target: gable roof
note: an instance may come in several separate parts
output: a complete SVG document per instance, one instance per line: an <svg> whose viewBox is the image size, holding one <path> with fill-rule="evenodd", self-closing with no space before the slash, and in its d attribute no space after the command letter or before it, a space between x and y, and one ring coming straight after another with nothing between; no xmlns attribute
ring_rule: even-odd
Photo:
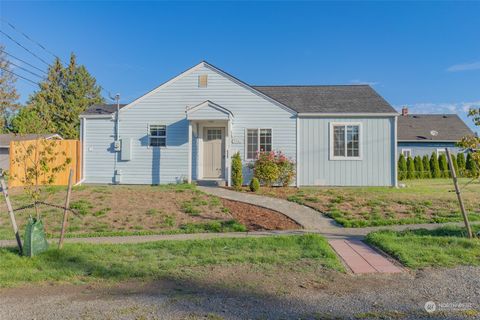
<svg viewBox="0 0 480 320"><path fill-rule="evenodd" d="M252 86L256 89L274 99L290 107L299 113L388 113L397 114L396 110L368 85L319 85L315 86Z"/></svg>
<svg viewBox="0 0 480 320"><path fill-rule="evenodd" d="M360 115L367 114L375 115L382 114L397 115L396 110L368 85L334 85L306 86L251 86L229 74L204 61L160 85L137 99L126 105L120 105L123 110L131 107L152 94L196 70L200 67L206 67L220 74L239 85L284 109L294 114L300 113L307 114L325 113L342 114L356 114ZM116 105L96 105L91 107L81 114L80 117L93 116L91 117L113 114L116 110Z"/></svg>
<svg viewBox="0 0 480 320"><path fill-rule="evenodd" d="M11 140L12 141L17 141L34 140L39 138L50 139L55 138L62 139L62 137L58 134L48 133L50 134L24 134L20 135L20 134L9 133L7 134L0 134L0 147L3 148L9 148Z"/></svg>
<svg viewBox="0 0 480 320"><path fill-rule="evenodd" d="M467 135L473 135L472 130L462 121L458 115L454 114L410 114L406 116L399 116L397 126L398 124L398 141L457 141ZM433 136L429 133L433 130L439 133L435 136Z"/></svg>
<svg viewBox="0 0 480 320"><path fill-rule="evenodd" d="M115 104L102 104L100 105L94 105L90 107L81 114L83 115L107 115L116 112L117 105ZM126 104L120 104L120 108L122 108L126 106Z"/></svg>

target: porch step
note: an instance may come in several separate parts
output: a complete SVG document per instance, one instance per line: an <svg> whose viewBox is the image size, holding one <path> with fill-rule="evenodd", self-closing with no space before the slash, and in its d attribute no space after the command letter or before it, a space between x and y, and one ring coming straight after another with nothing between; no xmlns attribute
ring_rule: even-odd
<svg viewBox="0 0 480 320"><path fill-rule="evenodd" d="M196 183L198 186L213 187L218 187L216 186L222 187L226 186L226 181L224 180L197 180Z"/></svg>

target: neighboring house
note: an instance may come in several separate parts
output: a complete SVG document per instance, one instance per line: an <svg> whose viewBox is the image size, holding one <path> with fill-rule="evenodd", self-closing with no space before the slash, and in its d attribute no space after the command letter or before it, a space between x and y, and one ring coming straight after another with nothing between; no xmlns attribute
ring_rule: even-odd
<svg viewBox="0 0 480 320"><path fill-rule="evenodd" d="M84 153L83 182L91 183L157 184L197 180L222 180L229 184L231 173L231 156L239 151L244 164L244 182L248 183L253 173L248 164L254 161L258 151L280 150L297 163L296 185L363 186L396 186L396 121L398 113L368 85L324 86L252 86L245 83L206 62L202 62L126 105L121 105L117 122L116 105L93 106L81 115L81 137Z"/></svg>
<svg viewBox="0 0 480 320"><path fill-rule="evenodd" d="M462 137L474 134L462 120L455 114L408 114L408 108L402 108L402 115L398 117L398 155L403 154L407 157L430 155L434 152L438 155L445 152L447 146L454 154L464 151L460 148L455 145Z"/></svg>
<svg viewBox="0 0 480 320"><path fill-rule="evenodd" d="M10 133L11 134L0 134L0 168L4 170L8 170L10 166L10 159L9 155L10 147L10 141L17 141L34 140L38 138L51 139L62 139L61 135L55 134L28 134L22 135Z"/></svg>

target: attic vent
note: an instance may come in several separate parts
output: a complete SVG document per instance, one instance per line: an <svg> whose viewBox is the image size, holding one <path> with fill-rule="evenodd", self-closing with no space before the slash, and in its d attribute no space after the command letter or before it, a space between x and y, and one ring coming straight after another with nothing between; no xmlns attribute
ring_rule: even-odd
<svg viewBox="0 0 480 320"><path fill-rule="evenodd" d="M443 118L448 118L448 116L444 115Z"/></svg>
<svg viewBox="0 0 480 320"><path fill-rule="evenodd" d="M201 88L206 88L208 83L208 75L199 75L198 78L198 87Z"/></svg>

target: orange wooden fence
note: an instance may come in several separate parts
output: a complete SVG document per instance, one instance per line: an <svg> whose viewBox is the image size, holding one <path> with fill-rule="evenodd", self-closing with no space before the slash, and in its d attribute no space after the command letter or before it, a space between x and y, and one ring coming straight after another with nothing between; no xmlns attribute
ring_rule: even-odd
<svg viewBox="0 0 480 320"><path fill-rule="evenodd" d="M79 140L48 140L48 145L54 148L54 152L57 156L50 165L53 167L60 165L65 162L66 158L70 158L71 162L67 165L65 169L57 173L54 180L53 185L68 185L68 181L70 169L74 169L74 183L80 182L81 178L82 159L81 152L81 145ZM23 186L22 182L17 177L22 177L25 172L25 164L14 162L16 155L24 153L28 145L37 144L36 151L40 152L45 146L35 140L28 140L26 141L14 141L10 142L10 152L9 187Z"/></svg>

